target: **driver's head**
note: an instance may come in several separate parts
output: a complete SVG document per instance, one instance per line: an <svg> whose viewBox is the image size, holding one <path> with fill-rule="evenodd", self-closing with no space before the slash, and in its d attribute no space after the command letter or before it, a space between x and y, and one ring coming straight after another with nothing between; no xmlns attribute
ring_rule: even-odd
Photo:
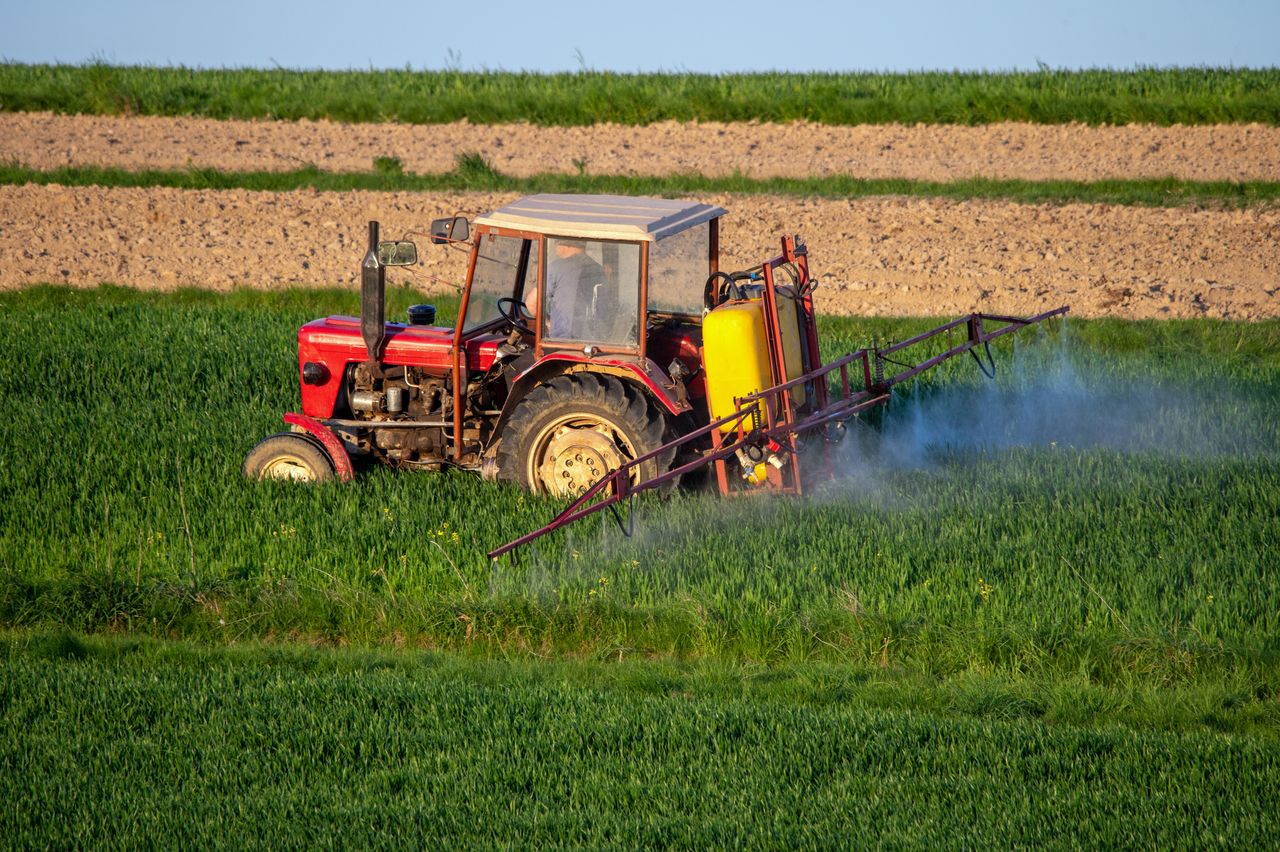
<svg viewBox="0 0 1280 852"><path fill-rule="evenodd" d="M557 240L555 250L557 257L563 259L568 258L581 253L585 250L585 242L580 240Z"/></svg>

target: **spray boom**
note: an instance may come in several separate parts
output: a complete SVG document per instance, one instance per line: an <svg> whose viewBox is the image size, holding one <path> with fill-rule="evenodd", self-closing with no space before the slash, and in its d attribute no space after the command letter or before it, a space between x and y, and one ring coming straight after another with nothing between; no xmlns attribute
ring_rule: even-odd
<svg viewBox="0 0 1280 852"><path fill-rule="evenodd" d="M607 473L546 525L489 552L491 560L594 513L609 508L625 534L632 524L623 525L617 506L642 492L663 486L699 469L714 465L722 494L730 492L727 461L735 458L742 470L742 478L751 486L775 492L801 494L799 439L816 432L822 435L826 475L834 474L831 446L843 436L844 424L859 413L889 401L892 387L966 352L972 355L985 375L994 376L995 366L989 343L1023 328L1065 315L1070 309L1064 306L1026 318L976 312L894 344L862 349L767 389L736 399L735 411ZM648 480L633 482L632 477L648 460L709 441L712 447L698 453L695 459ZM966 339L916 364L902 360L904 351L964 327ZM802 388L818 403L805 411L795 403L795 388ZM835 399L831 399L829 381L837 375ZM776 310L765 309L766 324L771 313L776 326ZM860 381L851 380L851 373L861 373ZM1002 324L990 331L987 323Z"/></svg>

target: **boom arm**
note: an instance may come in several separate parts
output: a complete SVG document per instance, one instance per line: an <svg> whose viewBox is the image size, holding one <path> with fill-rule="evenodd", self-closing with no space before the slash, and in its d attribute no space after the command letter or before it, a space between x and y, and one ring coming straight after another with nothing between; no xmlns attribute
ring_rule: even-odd
<svg viewBox="0 0 1280 852"><path fill-rule="evenodd" d="M560 528L607 508L611 509L636 494L661 486L691 472L731 457L743 449L790 442L790 438L834 422L844 422L860 412L888 401L892 387L961 354L988 347L991 341L1031 325L1066 314L1070 308L1065 306L1027 318L974 313L887 347L863 348L796 378L738 400L738 410L609 472L544 526L488 552L493 560ZM839 397L798 419L787 417L757 426L761 402L768 411L778 404L789 411L790 389L809 382L826 389L829 375L839 371ZM650 459L710 435L714 446L696 459L648 480L632 484L630 473ZM917 364L903 364L887 357L951 331L965 325L967 333L965 341ZM717 440L722 426L730 425L729 435L737 434L737 439L722 444ZM850 367L861 369L861 387L850 383ZM901 371L888 376L884 375L885 363L904 367ZM988 332L983 322L1005 323L1002 327Z"/></svg>

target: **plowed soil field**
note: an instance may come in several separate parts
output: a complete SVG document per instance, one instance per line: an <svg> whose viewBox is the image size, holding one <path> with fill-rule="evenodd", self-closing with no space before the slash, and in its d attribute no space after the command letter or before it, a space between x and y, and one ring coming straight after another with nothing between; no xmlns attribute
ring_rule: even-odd
<svg viewBox="0 0 1280 852"><path fill-rule="evenodd" d="M408 172L435 173L451 171L460 152L477 152L501 172L515 176L549 173L652 175L690 172L722 177L738 171L753 178L846 176L944 181L973 177L1037 180L1078 180L1174 177L1185 180L1280 180L1280 127L1249 125L1099 127L1008 123L980 126L867 126L839 127L805 124L659 123L647 126L538 127L531 125L390 125L313 122L221 121L199 118L66 116L44 113L0 113L0 162L18 162L39 170L80 164L135 169L211 168L234 171L289 171L310 164L327 171L370 172L377 157L397 157Z"/></svg>
<svg viewBox="0 0 1280 852"><path fill-rule="evenodd" d="M240 171L294 169L310 162L326 170L369 171L375 157L397 156L408 171L448 171L459 151L476 151L513 176L552 171L655 174L695 170L709 175L796 176L839 174L945 180L967 177L1085 179L1166 176L1200 180L1280 179L1280 129L1251 125L1164 128L1004 125L980 127L828 127L805 125L660 124L644 127L537 128L529 125L469 126L344 125L327 122L227 122L184 118L61 116L37 113L0 115L0 158L44 169L75 164L157 169L194 166ZM1280 316L1280 209L1221 210L875 198L845 201L753 196L705 198L729 208L722 243L725 267L744 268L774 252L778 235L788 230L805 236L824 284L817 297L822 311L874 315L943 315L977 308L1018 313L1068 302L1082 316L1263 318ZM391 235L424 228L432 217L458 212L478 215L512 198L491 193L266 192L0 186L0 288L50 282L87 286L110 282L145 288L189 286L214 288L353 285L368 218L379 218ZM465 274L460 253L438 248L427 250L416 280L427 290L447 289Z"/></svg>
<svg viewBox="0 0 1280 852"><path fill-rule="evenodd" d="M840 201L751 196L705 198L729 209L722 238L723 266L742 269L777 251L776 236L790 230L804 235L823 285L816 296L822 312L876 315L940 315L979 309L1024 313L1067 302L1077 315L1138 318L1207 317L1254 319L1280 316L1280 209L1253 209L1226 211L1093 205L1028 205L1004 202L880 198ZM43 281L92 286L105 281L145 288L212 287L354 286L369 218L379 218L389 236L424 228L432 217L455 212L478 214L512 200L510 195L483 193L264 192L41 186L0 187L0 281L6 289ZM463 281L463 253L426 245L416 279L428 291ZM392 280L411 280L408 271Z"/></svg>

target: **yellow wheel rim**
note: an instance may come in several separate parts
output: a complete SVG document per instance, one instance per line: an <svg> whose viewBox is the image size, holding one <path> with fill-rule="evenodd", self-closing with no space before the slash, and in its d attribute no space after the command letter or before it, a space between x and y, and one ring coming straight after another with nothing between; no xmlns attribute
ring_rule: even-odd
<svg viewBox="0 0 1280 852"><path fill-rule="evenodd" d="M554 496L569 497L582 494L607 474L635 457L635 451L629 440L612 423L589 416L576 415L558 420L543 428L535 440L528 462L527 480L537 489ZM633 482L639 473L632 474Z"/></svg>
<svg viewBox="0 0 1280 852"><path fill-rule="evenodd" d="M267 479L309 482L316 479L315 473L310 466L298 457L285 455L274 458L263 467L260 478Z"/></svg>

